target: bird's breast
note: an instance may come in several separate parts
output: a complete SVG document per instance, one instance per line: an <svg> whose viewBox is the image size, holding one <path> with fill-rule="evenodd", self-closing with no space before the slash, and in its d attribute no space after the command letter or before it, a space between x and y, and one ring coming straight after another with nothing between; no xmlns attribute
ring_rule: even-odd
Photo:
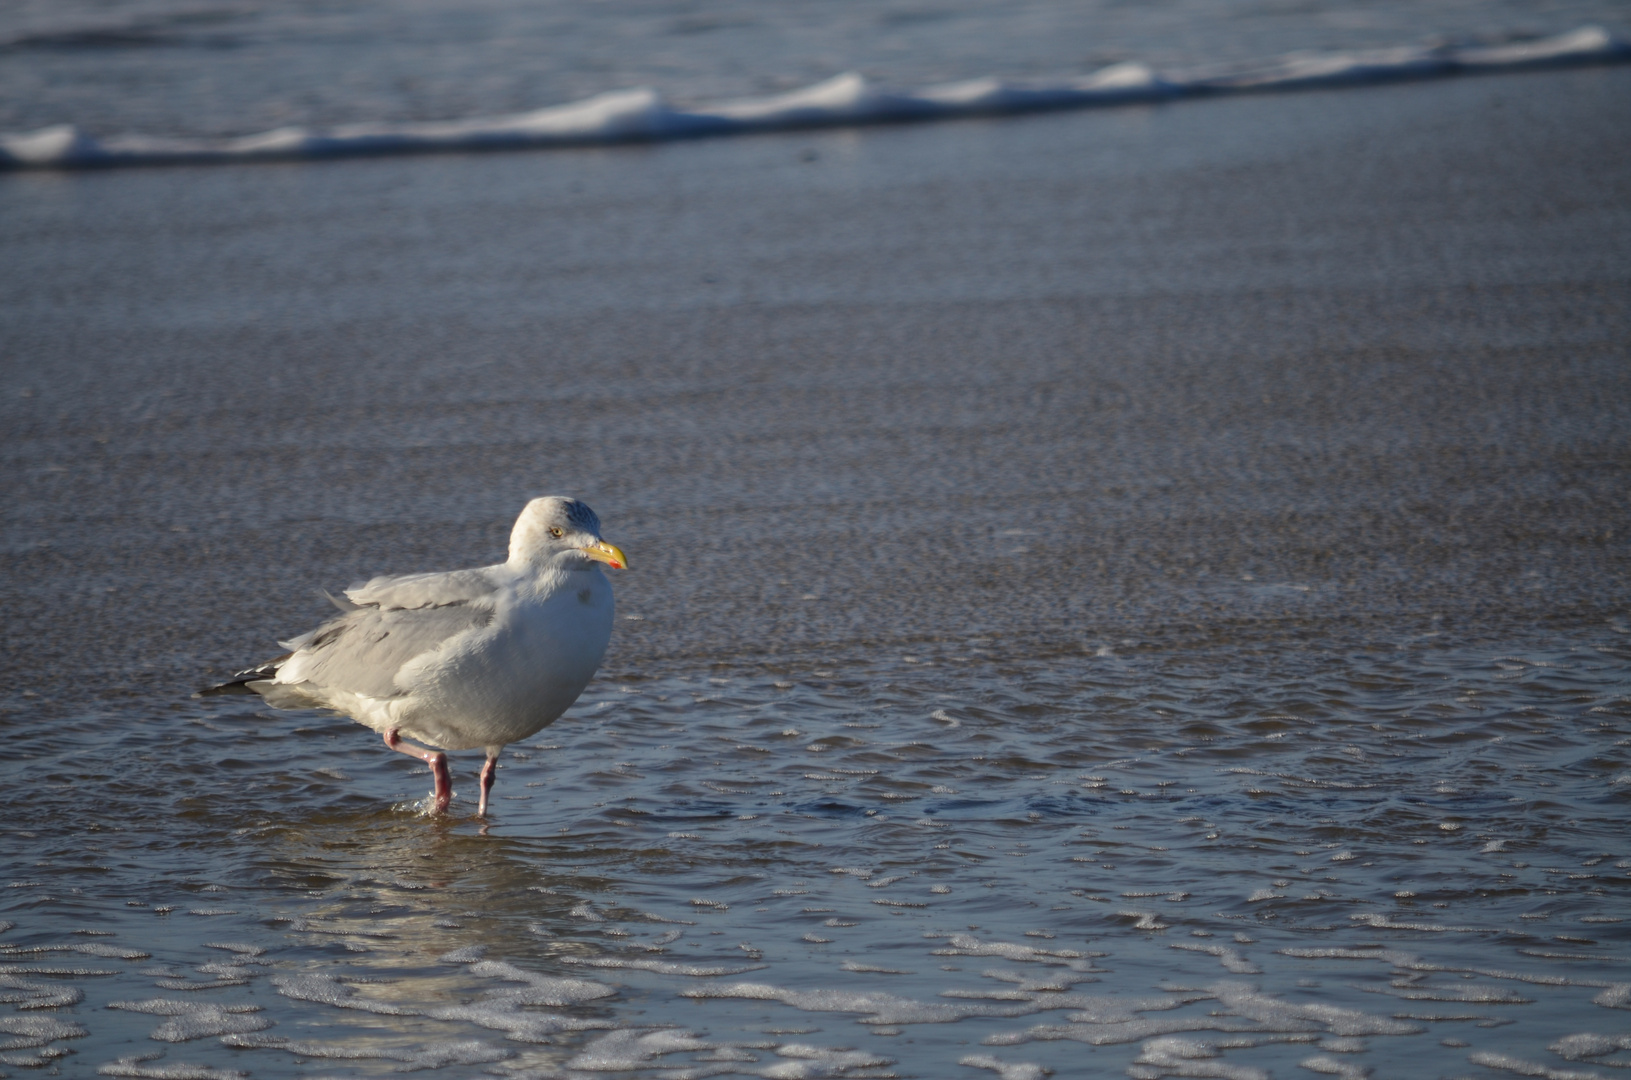
<svg viewBox="0 0 1631 1080"><path fill-rule="evenodd" d="M443 731L440 745L456 740L470 746L499 744L530 736L564 712L577 698L597 670L610 638L614 612L610 586L601 573L564 575L575 579L547 591L518 590L496 608L494 620L440 659L434 670L425 672L414 711L428 724L433 716Z"/></svg>

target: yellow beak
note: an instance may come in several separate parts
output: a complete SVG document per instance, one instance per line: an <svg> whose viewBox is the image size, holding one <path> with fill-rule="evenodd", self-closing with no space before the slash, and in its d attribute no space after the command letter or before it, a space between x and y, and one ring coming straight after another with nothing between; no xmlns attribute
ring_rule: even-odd
<svg viewBox="0 0 1631 1080"><path fill-rule="evenodd" d="M603 562L615 569L625 569L629 566L627 559L623 552L618 547L604 541L598 541L583 549L583 553L592 560Z"/></svg>

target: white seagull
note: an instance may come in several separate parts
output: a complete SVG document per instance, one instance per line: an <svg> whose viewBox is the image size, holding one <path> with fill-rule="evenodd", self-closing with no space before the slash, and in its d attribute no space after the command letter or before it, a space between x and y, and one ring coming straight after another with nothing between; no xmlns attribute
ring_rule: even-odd
<svg viewBox="0 0 1631 1080"><path fill-rule="evenodd" d="M558 718L578 697L600 664L613 627L613 590L598 563L622 570L628 563L621 549L601 539L599 518L583 501L552 495L530 501L513 526L507 561L493 566L447 572L378 577L351 588L336 603L343 613L283 645L288 652L203 693L255 692L276 708L331 708L381 733L388 747L427 762L434 776L434 812L445 813L453 793L444 751L485 748L478 815L485 815L498 757L506 744L531 736Z"/></svg>

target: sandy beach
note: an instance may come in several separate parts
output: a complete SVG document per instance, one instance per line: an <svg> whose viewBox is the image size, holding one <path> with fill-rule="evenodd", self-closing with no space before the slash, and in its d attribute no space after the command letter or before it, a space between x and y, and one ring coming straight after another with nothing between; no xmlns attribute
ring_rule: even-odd
<svg viewBox="0 0 1631 1080"><path fill-rule="evenodd" d="M853 678L852 688L914 686L900 657L960 652L959 678L999 688L1055 679L1111 649L1208 671L1269 656L1238 693L1292 711L1323 699L1318 672L1434 635L1495 658L1537 643L1624 641L1631 598L1631 68L1599 68L979 120L568 151L0 176L0 361L3 365L5 722L20 748L6 769L19 880L116 822L108 785L155 812L133 828L152 853L55 924L48 905L5 914L23 927L104 925L127 935L120 898L207 879L203 850L228 851L247 880L282 859L315 882L401 881L420 865L373 847L341 870L352 831L384 834L416 852L418 822L387 814L378 793L423 786L364 732L245 739L187 696L322 617L320 593L369 576L495 561L524 499L557 491L585 498L635 566L616 580L620 618L593 709L654 678ZM1631 854L1613 846L1628 788L1603 781L1588 795L1563 791L1534 866ZM1578 754L1604 777L1624 771L1625 661L1606 654L1582 679ZM585 712L551 729L559 801L590 814L619 743L584 741ZM778 884L867 858L861 797L821 821L828 850L798 871L767 847L756 865ZM1540 1057L1585 1003L1525 987L1548 1019L1489 1032L1494 1054ZM1468 867L1521 770L1463 786L1478 805L1421 825L1465 838ZM964 1053L948 1024L886 1049L901 1075L940 1075ZM1004 925L1002 899L1038 889L1034 859L979 870L1002 887L946 923ZM1544 901L1539 884L1516 906L1467 914L1499 890L1458 893L1443 917L1511 926ZM621 889L615 843L599 834L580 851L549 855ZM1429 664L1365 684L1430 699L1458 669ZM1018 689L985 705L993 756L1030 715ZM79 1044L85 1066L144 1048L147 1019L125 1032ZM1253 841L1230 856L1264 880L1213 906L1253 919L1245 894L1287 871L1258 865ZM1371 914L1405 890L1382 860L1356 891ZM1574 913L1624 911L1624 874L1574 898ZM1252 706L1220 708L1220 740L1256 745ZM677 874L674 912L739 886ZM1164 946L1132 979L1152 987L1192 958ZM1152 690L1160 674L1132 677L1080 717ZM1145 870L1160 891L1201 890L1189 868ZM925 747L975 729L960 713L917 732ZM244 911L316 919L293 892ZM263 843L226 832L240 821L295 822ZM511 889L537 866L525 845L503 849ZM1194 811L1220 820L1254 805L1244 789ZM1082 1046L1048 1041L1029 1059L1063 1069ZM745 894L721 923L733 944L755 917ZM473 832L454 832L457 865L485 865ZM512 803L513 837L558 832ZM875 708L846 698L829 713L834 732ZM287 769L282 788L233 790L264 768ZM1157 851L1175 809L1136 826ZM927 675L913 713L928 717L943 686ZM732 721L699 716L726 759ZM1053 819L1047 804L1019 800L1014 821ZM1606 971L1628 944L1601 927ZM1468 1054L1404 1038L1464 1070ZM925 771L902 800L952 784ZM329 760L360 788L311 778ZM904 867L929 849L885 846ZM1096 766L1055 746L1066 772Z"/></svg>

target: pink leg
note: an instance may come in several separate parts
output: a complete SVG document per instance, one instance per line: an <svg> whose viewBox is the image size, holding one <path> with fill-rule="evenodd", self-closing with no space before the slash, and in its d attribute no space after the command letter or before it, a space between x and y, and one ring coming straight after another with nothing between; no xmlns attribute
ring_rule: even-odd
<svg viewBox="0 0 1631 1080"><path fill-rule="evenodd" d="M384 732L384 740L387 746L396 751L418 758L429 765L433 773L434 789L434 812L439 814L447 811L452 795L451 780L444 753L416 745L402 740L396 727Z"/></svg>
<svg viewBox="0 0 1631 1080"><path fill-rule="evenodd" d="M485 816L490 791L496 777L497 754L490 752L484 764L480 777L480 800L478 810L478 816Z"/></svg>

